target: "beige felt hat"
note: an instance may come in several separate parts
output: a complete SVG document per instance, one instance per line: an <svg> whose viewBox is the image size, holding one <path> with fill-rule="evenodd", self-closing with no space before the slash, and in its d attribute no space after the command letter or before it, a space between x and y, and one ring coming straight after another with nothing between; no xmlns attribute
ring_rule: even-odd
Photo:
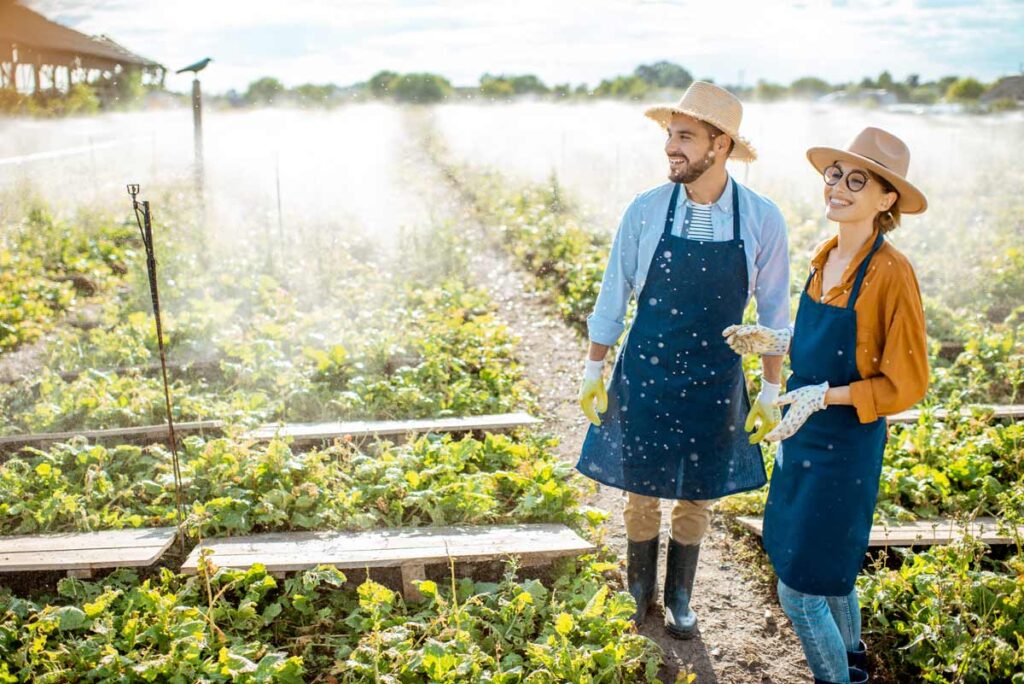
<svg viewBox="0 0 1024 684"><path fill-rule="evenodd" d="M682 114L711 124L730 136L735 143L731 158L739 161L750 162L756 160L758 154L749 141L738 134L742 117L742 104L733 94L708 82L696 81L686 90L678 104L653 106L645 110L645 115L667 129L673 114Z"/></svg>
<svg viewBox="0 0 1024 684"><path fill-rule="evenodd" d="M807 157L813 166L820 172L836 161L846 160L862 166L884 178L900 193L897 205L903 214L922 214L927 208L927 201L925 195L905 178L909 167L910 151L906 144L893 134L878 128L869 127L861 131L845 149L826 147L813 147L807 150Z"/></svg>

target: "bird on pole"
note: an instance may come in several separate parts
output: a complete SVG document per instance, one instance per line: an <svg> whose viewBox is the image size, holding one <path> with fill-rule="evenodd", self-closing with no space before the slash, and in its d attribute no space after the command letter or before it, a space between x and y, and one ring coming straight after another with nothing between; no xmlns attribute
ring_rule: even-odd
<svg viewBox="0 0 1024 684"><path fill-rule="evenodd" d="M178 74L191 71L197 74L205 68L212 60L210 57L206 57L190 65L176 71L175 73Z"/></svg>

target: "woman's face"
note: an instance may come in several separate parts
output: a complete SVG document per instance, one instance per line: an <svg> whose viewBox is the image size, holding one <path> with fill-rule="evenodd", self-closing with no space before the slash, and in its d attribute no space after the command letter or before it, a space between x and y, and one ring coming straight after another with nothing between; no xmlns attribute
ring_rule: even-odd
<svg viewBox="0 0 1024 684"><path fill-rule="evenodd" d="M874 221L875 214L889 210L899 196L892 192L886 192L878 180L871 176L865 168L848 161L837 161L825 173L838 181L834 185L824 184L823 192L826 209L826 217L832 221L842 223L857 223ZM852 191L847 183L852 173L855 179L849 183L857 188L856 179L867 180L859 191Z"/></svg>

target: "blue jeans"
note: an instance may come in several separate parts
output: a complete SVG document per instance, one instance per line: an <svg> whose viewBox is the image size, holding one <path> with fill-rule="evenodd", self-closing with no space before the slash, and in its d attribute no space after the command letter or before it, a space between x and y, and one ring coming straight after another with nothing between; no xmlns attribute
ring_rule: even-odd
<svg viewBox="0 0 1024 684"><path fill-rule="evenodd" d="M846 596L832 597L817 596L803 593L790 588L780 580L777 586L778 594L782 608L791 621L801 642L806 659L814 676L819 679L837 684L846 684L850 683L847 652L858 650L861 635L861 617L856 588Z"/></svg>

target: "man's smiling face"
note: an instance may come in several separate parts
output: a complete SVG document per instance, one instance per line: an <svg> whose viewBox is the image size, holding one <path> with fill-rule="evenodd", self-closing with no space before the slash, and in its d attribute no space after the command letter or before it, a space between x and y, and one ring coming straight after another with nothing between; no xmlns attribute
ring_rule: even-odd
<svg viewBox="0 0 1024 684"><path fill-rule="evenodd" d="M665 150L669 163L668 180L677 183L691 183L699 178L715 161L715 153L712 146L713 142L710 131L701 121L682 114L674 114L668 126Z"/></svg>

